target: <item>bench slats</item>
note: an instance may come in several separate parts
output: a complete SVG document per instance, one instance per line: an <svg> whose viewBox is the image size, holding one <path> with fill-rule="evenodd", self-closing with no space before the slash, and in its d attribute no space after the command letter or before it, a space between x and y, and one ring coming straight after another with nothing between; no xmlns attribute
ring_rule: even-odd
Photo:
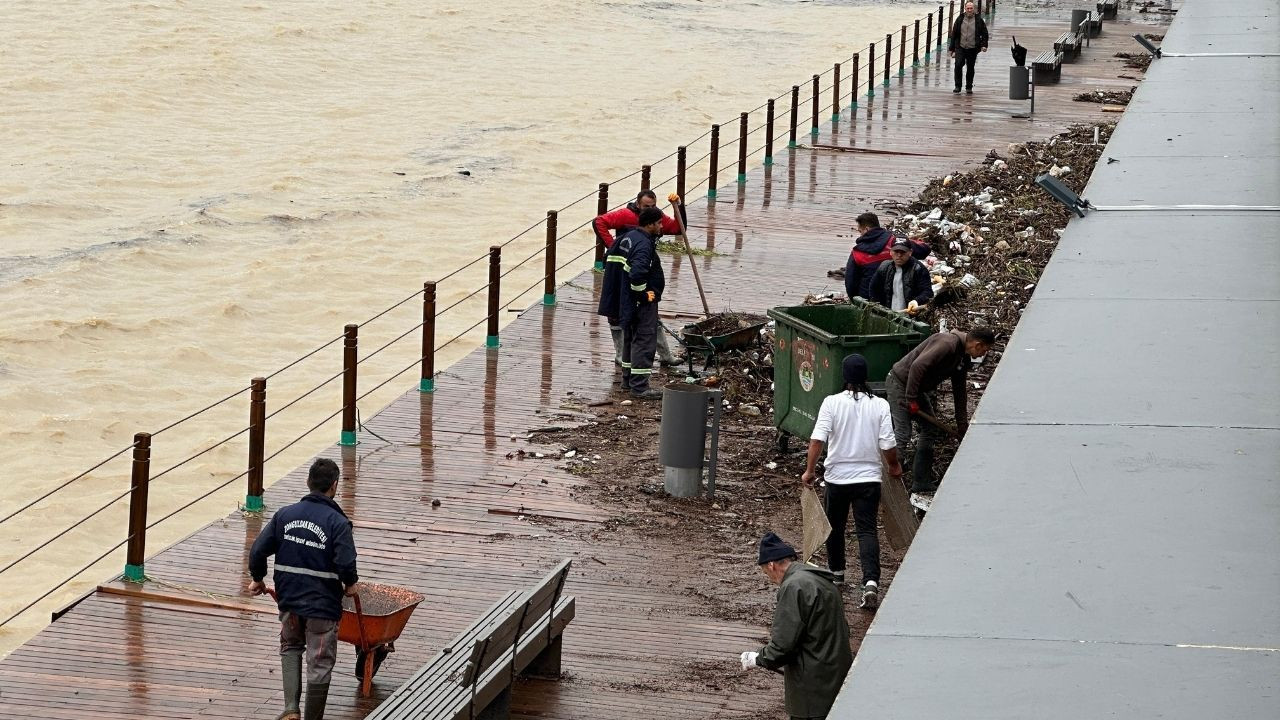
<svg viewBox="0 0 1280 720"><path fill-rule="evenodd" d="M553 645L576 613L575 598L561 596L572 561L567 559L558 564L534 586L524 592L512 591L497 602L381 704L366 720L399 720L412 719L451 720L469 717L488 706L511 685L515 678Z"/></svg>

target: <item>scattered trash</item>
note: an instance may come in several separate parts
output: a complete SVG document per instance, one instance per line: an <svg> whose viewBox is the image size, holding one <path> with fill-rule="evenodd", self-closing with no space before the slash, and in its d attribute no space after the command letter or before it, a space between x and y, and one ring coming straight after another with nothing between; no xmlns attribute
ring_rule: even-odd
<svg viewBox="0 0 1280 720"><path fill-rule="evenodd" d="M624 400L619 403L622 406L631 406L633 403L633 401L629 399L625 400Z"/></svg>
<svg viewBox="0 0 1280 720"><path fill-rule="evenodd" d="M439 507L441 506L441 502L439 498L434 498L431 502L431 506L434 507Z"/></svg>
<svg viewBox="0 0 1280 720"><path fill-rule="evenodd" d="M759 407L750 404L739 405L738 411L742 414L755 417L761 416L761 411Z"/></svg>

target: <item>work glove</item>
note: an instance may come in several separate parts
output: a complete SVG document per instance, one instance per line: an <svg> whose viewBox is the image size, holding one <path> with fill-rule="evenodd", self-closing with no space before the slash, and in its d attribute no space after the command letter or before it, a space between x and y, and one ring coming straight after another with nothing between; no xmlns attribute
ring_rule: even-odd
<svg viewBox="0 0 1280 720"><path fill-rule="evenodd" d="M669 194L667 198L669 202L675 204L680 202L680 196L675 192Z"/></svg>
<svg viewBox="0 0 1280 720"><path fill-rule="evenodd" d="M756 660L758 656L758 652L748 651L741 654L740 658L743 670L747 670L758 667Z"/></svg>
<svg viewBox="0 0 1280 720"><path fill-rule="evenodd" d="M651 304L657 301L656 291L648 290L640 293L637 300L642 304Z"/></svg>
<svg viewBox="0 0 1280 720"><path fill-rule="evenodd" d="M914 415L920 413L920 407L918 401L909 401L907 406L910 414Z"/></svg>

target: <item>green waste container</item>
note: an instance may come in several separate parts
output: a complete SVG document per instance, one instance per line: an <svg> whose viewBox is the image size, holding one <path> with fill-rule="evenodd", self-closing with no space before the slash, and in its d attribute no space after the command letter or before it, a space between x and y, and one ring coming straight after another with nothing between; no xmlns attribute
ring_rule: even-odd
<svg viewBox="0 0 1280 720"><path fill-rule="evenodd" d="M867 360L870 386L878 391L882 390L884 381L892 366L932 332L929 325L861 298L854 298L852 304L782 307L769 309L767 315L776 321L774 345L774 425L785 434L779 437L783 443L787 434L808 439L814 426L820 405L826 397L843 390L842 364L844 357L852 353L859 353Z"/></svg>

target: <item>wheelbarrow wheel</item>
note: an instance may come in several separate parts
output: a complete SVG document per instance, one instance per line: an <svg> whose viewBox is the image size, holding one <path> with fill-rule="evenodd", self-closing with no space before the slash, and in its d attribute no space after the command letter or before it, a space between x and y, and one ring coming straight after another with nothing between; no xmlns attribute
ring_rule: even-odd
<svg viewBox="0 0 1280 720"><path fill-rule="evenodd" d="M365 674L365 666L371 653L373 657L370 678L377 673L381 665L391 650L388 645L379 645L373 649L369 654L357 648L356 664L354 673L357 678L363 679Z"/></svg>

